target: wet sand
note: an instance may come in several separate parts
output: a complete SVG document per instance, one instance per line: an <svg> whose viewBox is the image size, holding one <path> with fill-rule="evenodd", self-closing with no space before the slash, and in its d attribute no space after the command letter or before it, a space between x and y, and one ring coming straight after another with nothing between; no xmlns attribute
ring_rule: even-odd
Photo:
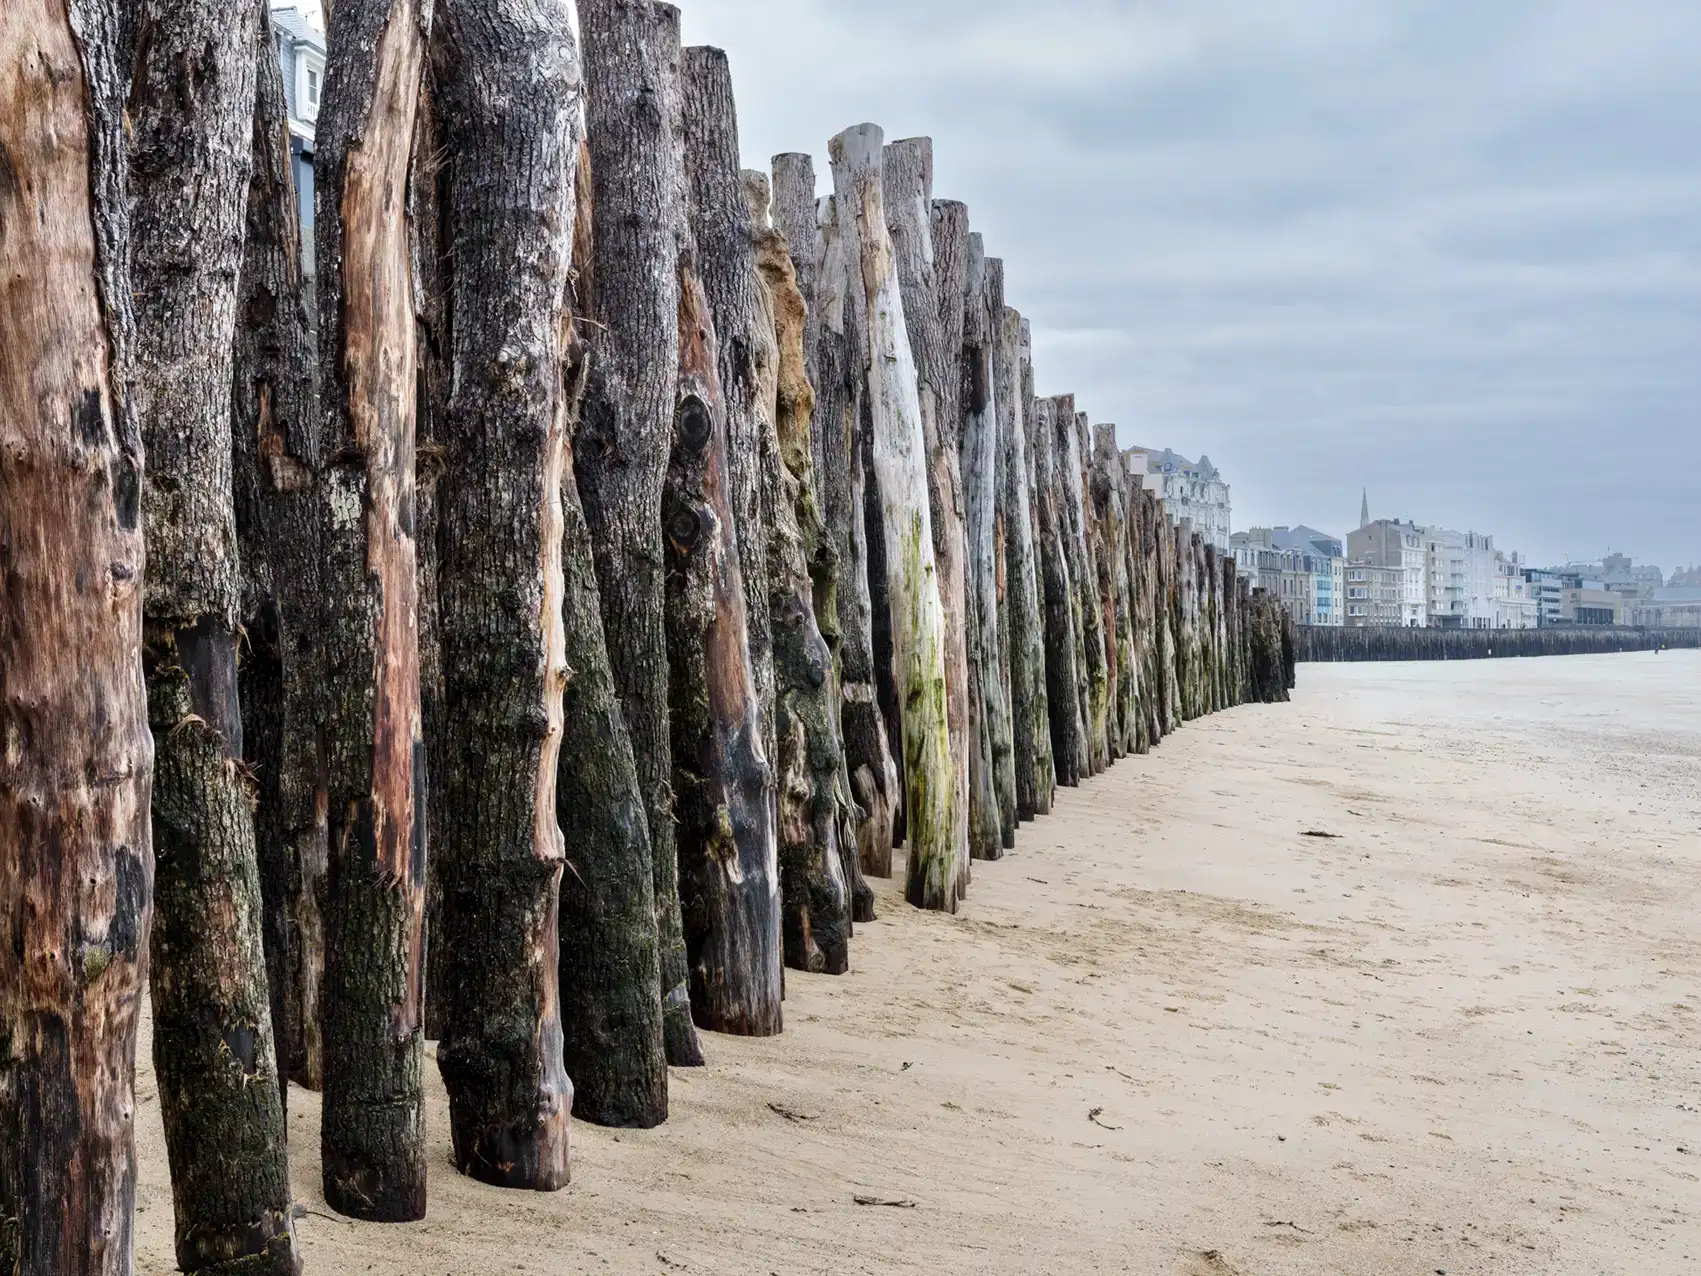
<svg viewBox="0 0 1701 1276"><path fill-rule="evenodd" d="M785 1034L765 1041L707 1037L710 1067L673 1073L672 1120L649 1133L575 1127L574 1184L551 1196L498 1192L453 1172L443 1089L429 1060L432 1216L405 1228L354 1224L330 1215L319 1190L317 1096L291 1090L292 1165L308 1272L451 1276L497 1273L1057 1273L1621 1274L1701 1271L1701 652L1437 665L1302 666L1294 705L1242 708L1188 726L1148 757L1127 759L1059 801L1002 862L976 865L970 899L956 918L916 913L879 882L881 920L857 930L848 977L789 976ZM172 1271L170 1192L151 1069L142 1069L138 1271Z"/></svg>

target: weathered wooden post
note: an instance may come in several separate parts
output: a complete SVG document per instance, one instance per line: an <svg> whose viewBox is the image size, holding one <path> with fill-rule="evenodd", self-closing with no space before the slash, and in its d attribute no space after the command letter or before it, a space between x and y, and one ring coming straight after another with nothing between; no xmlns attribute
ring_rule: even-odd
<svg viewBox="0 0 1701 1276"><path fill-rule="evenodd" d="M839 135L830 143L841 232L859 269L867 307L867 348L861 354L866 372L874 474L882 507L896 672L901 680L908 869L906 895L916 907L955 911L962 866L956 768L952 758L946 706L945 617L938 584L928 493L928 461L915 368L883 199L882 134L876 125L860 125Z"/></svg>
<svg viewBox="0 0 1701 1276"><path fill-rule="evenodd" d="M607 651L641 786L648 836L642 839L617 824L606 826L594 892L567 873L563 892L563 928L608 918L607 941L630 948L632 962L592 968L609 950L581 925L582 943L563 934L564 1016L579 1113L592 1121L613 1116L634 1086L650 1097L628 1111L635 1125L665 1115L666 1071L654 1054L641 1003L648 995L649 944L657 945L666 1061L678 1067L700 1064L703 1058L690 1006L685 945L681 928L669 718L665 562L659 511L673 437L679 341L679 283L675 266L686 227L679 76L680 20L676 7L651 0L578 0L578 15L585 48L587 130L592 189L589 263L577 286L590 360L574 459L578 488L593 545ZM592 1051L624 1054L625 1066L608 1074L606 1088L582 1075ZM651 864L653 924L644 922L644 892L634 879L644 858ZM575 1042L575 1023L584 1024L584 1054Z"/></svg>
<svg viewBox="0 0 1701 1276"><path fill-rule="evenodd" d="M1009 630L1012 755L1017 817L1025 822L1050 805L1050 749L1049 716L1046 706L1044 629L1037 572L1033 506L1033 477L1027 450L1027 397L1023 391L1024 370L1030 357L1022 319L1014 308L1005 307L998 316L995 368L1000 456L1000 500L1004 516L1006 615Z"/></svg>
<svg viewBox="0 0 1701 1276"><path fill-rule="evenodd" d="M1035 393L1031 327L1028 320L1020 318L1017 351L1021 416L1013 425L1012 451L1019 445L1023 453L1023 470L1013 476L1025 480L1032 579L1032 602L1028 609L1031 693L1028 730L1034 761L1034 814L1049 814L1058 782L1051 727L1053 709L1050 703L1047 634L1045 567L1046 546L1042 538L1039 509L1041 478L1034 443L1038 407Z"/></svg>
<svg viewBox="0 0 1701 1276"><path fill-rule="evenodd" d="M143 448L127 395L132 335L120 8L113 0L16 0L0 10L0 147L7 176L0 186L0 468L0 545L5 546L6 604L0 611L0 739L31 744L0 749L0 969L0 1034L7 1065L0 1069L0 1270L24 1276L128 1276L133 1268L136 1036L152 914L153 857L149 816L153 753L141 667L143 547L140 508Z"/></svg>
<svg viewBox="0 0 1701 1276"><path fill-rule="evenodd" d="M681 589L670 596L682 618L700 617L701 637L673 651L698 666L673 683L677 790L681 798L681 885L694 1017L700 1027L752 1036L776 1033L781 1029L780 911L772 740L774 736L772 635L769 623L767 547L762 501L762 463L777 450L772 423L761 414L762 357L773 358L773 327L763 314L764 299L739 166L736 117L726 56L718 49L690 48L681 53L688 216L692 242L680 311L681 387L664 520ZM701 364L713 359L713 378Z"/></svg>
<svg viewBox="0 0 1701 1276"><path fill-rule="evenodd" d="M832 653L840 731L844 794L853 805L853 840L844 846L855 921L873 920L873 895L862 873L890 876L893 808L899 789L874 688L867 574L866 529L862 514L862 467L855 437L864 397L862 366L851 357L850 308L853 298L832 196L816 201L813 162L807 154L776 155L773 162L774 216L779 230L787 237L806 309L805 340L806 372L816 391L810 438L823 541L811 564L817 621Z"/></svg>
<svg viewBox="0 0 1701 1276"><path fill-rule="evenodd" d="M964 303L962 471L966 518L966 580L968 599L968 652L973 726L979 739L971 752L971 827L979 828L975 842L984 858L996 858L1015 844L1014 778L1008 701L1000 659L998 540L999 441L994 314L1003 314L1002 263L987 262L981 235L970 233Z"/></svg>
<svg viewBox="0 0 1701 1276"><path fill-rule="evenodd" d="M156 751L152 799L156 908L150 956L155 1061L172 1176L177 1262L184 1271L296 1271L284 1125L263 940L264 917L239 702L237 644L242 605L234 507L231 410L239 273L251 167L260 4L248 3L234 16L213 0L168 4L149 0L140 17L151 37L138 48L128 106L136 326L132 385L149 467L141 499L147 550L143 660Z"/></svg>
<svg viewBox="0 0 1701 1276"><path fill-rule="evenodd" d="M287 1076L304 1063L305 1035L317 1036L316 992L322 963L315 892L297 889L304 863L324 867L324 823L317 769L319 556L315 486L322 457L314 368L315 353L302 274L299 203L291 172L282 73L269 23L256 13L251 40L257 71L251 165L236 325L231 426L234 505L250 656L239 665L244 753L257 782L255 821L274 1038L279 1057L279 1100L287 1106ZM303 920L314 940L309 960L312 994L303 999ZM313 1017L311 1029L304 1021L304 1000ZM309 920L299 914L304 902L312 910Z"/></svg>
<svg viewBox="0 0 1701 1276"><path fill-rule="evenodd" d="M751 661L736 525L729 492L726 416L721 393L713 318L689 248L680 259L679 401L663 506L668 555L668 629L673 739L680 832L680 888L694 1018L701 1027L747 1035L773 1035L781 1029L781 961L778 870L773 782L763 745L759 705Z"/></svg>
<svg viewBox="0 0 1701 1276"><path fill-rule="evenodd" d="M850 887L840 849L840 776L842 761L832 657L817 623L811 562L818 559L825 539L815 498L810 430L815 395L807 375L804 351L805 306L784 236L775 230L770 219L771 188L767 174L748 170L742 175L755 246L768 336L766 356L760 360L760 412L773 436L763 460L761 526L750 531L768 536L768 578L765 584L774 644L779 846L782 899L782 937L786 964L801 970L839 975L849 969Z"/></svg>
<svg viewBox="0 0 1701 1276"><path fill-rule="evenodd" d="M1082 778L1081 760L1084 752L1084 729L1079 692L1080 685L1075 593L1071 577L1056 460L1055 399L1035 399L1028 432L1034 458L1038 537L1037 550L1044 596L1045 662L1050 740L1056 783L1077 786Z"/></svg>
<svg viewBox="0 0 1701 1276"><path fill-rule="evenodd" d="M445 469L440 485L439 636L446 706L438 752L445 768L438 845L445 1000L437 1059L448 1092L455 1161L462 1173L497 1186L555 1191L568 1183L572 1085L563 1065L558 962L558 898L566 850L555 804L566 679L562 490L568 475L568 289L575 222L582 96L575 42L564 11L507 0L439 0L438 119L444 171L442 215L451 232L450 385L444 433Z"/></svg>
<svg viewBox="0 0 1701 1276"><path fill-rule="evenodd" d="M966 545L958 454L960 433L962 296L965 283L967 219L963 206L935 206L932 200L932 139L915 137L886 146L883 174L885 212L917 382L928 479L929 525L933 538L938 590L945 616L945 668L950 747L957 778L954 807L963 887L966 883L971 846L970 755L971 750L965 565Z"/></svg>
<svg viewBox="0 0 1701 1276"><path fill-rule="evenodd" d="M325 727L329 857L323 1002L324 1082L322 1169L327 1202L340 1212L377 1222L422 1218L426 1194L421 1069L424 942L426 781L420 716L416 560L413 513L418 355L407 209L409 165L431 14L430 0L341 0L332 11L326 85L317 127L316 237L327 459L322 479L327 711Z"/></svg>

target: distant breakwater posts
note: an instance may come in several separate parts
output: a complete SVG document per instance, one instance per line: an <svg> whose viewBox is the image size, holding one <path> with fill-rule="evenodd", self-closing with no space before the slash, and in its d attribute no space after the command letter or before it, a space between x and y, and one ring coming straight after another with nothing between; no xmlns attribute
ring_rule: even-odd
<svg viewBox="0 0 1701 1276"><path fill-rule="evenodd" d="M1701 648L1701 629L1557 628L1527 630L1441 630L1425 628L1296 626L1294 630L1295 658L1298 663L1329 663L1472 660L1655 651L1662 649Z"/></svg>
<svg viewBox="0 0 1701 1276"><path fill-rule="evenodd" d="M326 1203L345 1216L397 1223L427 1214L423 1042L436 1037L457 1169L499 1187L554 1191L569 1182L570 1119L646 1129L668 1119L670 1067L703 1064L711 1032L781 1032L784 968L838 976L901 846L909 904L955 912L976 859L998 859L1056 795L1207 713L1289 698L1295 641L1286 611L1144 485L1115 438L1067 395L1036 395L1030 331L961 202L934 199L932 144L859 124L831 139L825 198L808 154L742 171L731 71L721 50L680 47L678 10L649 0L579 0L577 35L565 7L514 0L336 0L315 137L314 275L304 274L282 70L258 0L140 0L147 39L128 46L117 0L1 5L0 90L0 153L25 182L1 187L0 295L0 694L0 1273L113 1276L133 1267L134 1066L145 981L182 1269L290 1276L299 1271L285 1134L287 1076L323 1093L319 1159Z"/></svg>

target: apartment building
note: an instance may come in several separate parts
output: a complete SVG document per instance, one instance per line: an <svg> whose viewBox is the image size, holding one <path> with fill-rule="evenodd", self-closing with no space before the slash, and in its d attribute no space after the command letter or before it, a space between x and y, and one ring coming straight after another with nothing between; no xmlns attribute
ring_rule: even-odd
<svg viewBox="0 0 1701 1276"><path fill-rule="evenodd" d="M1344 565L1345 598L1343 623L1350 627L1399 627L1407 624L1407 571L1401 566L1382 566L1363 561L1349 560Z"/></svg>
<svg viewBox="0 0 1701 1276"><path fill-rule="evenodd" d="M1348 535L1347 542L1348 625L1353 623L1353 587L1376 588L1378 597L1359 600L1382 602L1380 594L1386 587L1386 577L1371 578L1369 573L1355 583L1353 576L1354 567L1396 569L1400 572L1400 624L1421 627L1429 621L1426 543L1422 529L1410 522L1382 519L1370 521Z"/></svg>
<svg viewBox="0 0 1701 1276"><path fill-rule="evenodd" d="M1436 527L1418 528L1424 546L1425 596L1429 626L1441 628L1490 629L1505 627L1499 623L1501 617L1498 555L1491 536Z"/></svg>
<svg viewBox="0 0 1701 1276"><path fill-rule="evenodd" d="M1341 540L1303 525L1296 527L1255 528L1232 534L1231 545L1240 572L1273 596L1280 598L1298 624L1334 626L1345 624L1345 556Z"/></svg>
<svg viewBox="0 0 1701 1276"><path fill-rule="evenodd" d="M1136 446L1125 451L1133 472L1140 477L1144 487L1155 492L1163 501L1172 522L1191 521L1194 529L1223 554L1231 553L1231 511L1230 488L1208 457L1202 455L1196 463L1168 448L1158 449Z"/></svg>

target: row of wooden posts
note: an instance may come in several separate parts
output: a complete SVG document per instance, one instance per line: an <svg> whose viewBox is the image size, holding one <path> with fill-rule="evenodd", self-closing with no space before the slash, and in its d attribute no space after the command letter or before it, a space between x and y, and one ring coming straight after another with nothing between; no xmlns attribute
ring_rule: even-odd
<svg viewBox="0 0 1701 1276"><path fill-rule="evenodd" d="M1297 626L1294 632L1295 658L1302 663L1325 663L1471 660L1633 652L1657 652L1667 648L1701 648L1701 629L1648 629L1611 626L1561 626L1520 630L1444 630L1420 627L1343 627Z"/></svg>
<svg viewBox="0 0 1701 1276"><path fill-rule="evenodd" d="M323 1090L321 1153L326 1201L354 1218L406 1221L426 1212L422 1044L436 1036L458 1168L493 1185L550 1190L568 1181L568 1118L647 1128L667 1118L669 1067L702 1063L700 1032L778 1033L784 968L840 974L898 847L910 904L954 911L977 859L997 859L1055 795L1207 712L1288 696L1293 646L1283 610L1140 484L1110 426L1035 388L1030 332L961 204L933 198L931 145L859 125L831 140L828 197L807 154L777 156L770 174L741 171L731 78L721 51L680 47L678 11L653 0L578 0L578 40L564 5L513 0L336 0L316 139L316 293L306 292L281 77L260 0L8 1L0 7L0 1272L63 1276L131 1270L137 1024L147 983L181 1268L205 1273L299 1271L285 1150L284 1076Z"/></svg>

